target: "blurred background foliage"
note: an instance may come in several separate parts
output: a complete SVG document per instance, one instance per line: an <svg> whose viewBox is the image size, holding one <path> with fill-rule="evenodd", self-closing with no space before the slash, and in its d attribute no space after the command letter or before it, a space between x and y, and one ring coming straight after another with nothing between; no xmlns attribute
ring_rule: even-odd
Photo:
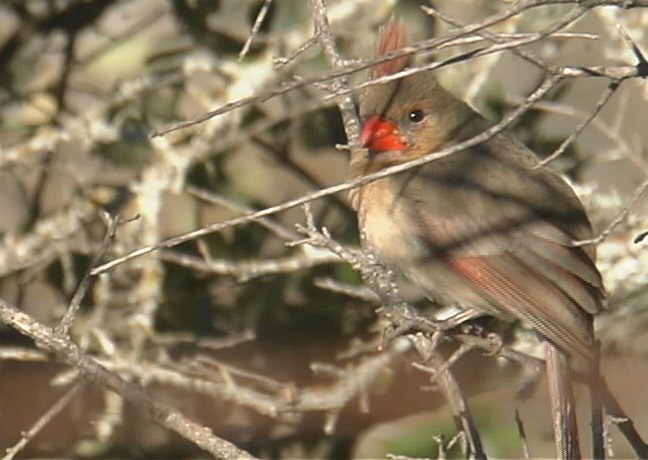
<svg viewBox="0 0 648 460"><path fill-rule="evenodd" d="M339 115L325 85L306 86L152 140L149 132L297 79L326 74L328 66L317 45L288 60L312 35L312 20L305 0L269 1L267 13L245 56L238 59L264 0L183 0L150 2L142 0L6 0L0 4L0 224L0 295L49 325L59 320L100 242L105 227L98 214L103 210L138 220L122 226L105 261L146 245L346 180L347 152L334 146L347 142ZM284 241L298 239L293 225L305 219L298 207L271 217L275 230L256 223L233 227L130 262L97 279L75 322L74 340L96 356L139 365L150 363L177 369L200 355L295 386L324 385L332 380L310 372L310 362L322 361L348 366L338 355L380 335L372 302L320 287L322 278L359 288L360 278L348 265L315 256L306 247L287 247ZM331 433L325 433L325 413L307 414L296 423L264 417L248 409L158 383L149 388L226 438L256 454L272 458L381 456L388 452L418 456L436 456L435 434L453 435L453 427L438 394L419 390L427 381L404 360L372 388L368 412L355 401L339 413ZM630 81L554 165L579 185L597 230L602 230L647 174L646 86ZM648 256L644 246L630 244L646 221L642 201L602 246L602 263L614 307L599 323L605 347L615 358L608 365L612 379L642 415L634 422L648 430L648 402L634 399L636 383L648 377L645 291ZM199 456L199 452L96 389L89 388L27 447L26 456L139 457ZM441 80L494 121L504 116L538 85L544 73L506 52L444 69ZM511 413L517 370L477 355L458 364L457 374L474 401L489 453L497 457L522 455ZM431 2L410 0L329 1L329 12L340 53L350 59L370 56L378 27L393 14L405 18L413 41L444 33L449 27L422 14L420 6ZM613 26L620 22L646 50L648 12L597 8L570 29L601 34L598 40L542 40L528 49L557 65L608 65L633 62ZM0 447L10 447L62 391L49 383L65 369L54 364L7 358L0 363ZM575 80L561 86L539 109L528 112L514 127L517 136L543 157L553 152L587 114L607 84L602 80ZM355 216L344 193L312 202L315 220L343 244L358 245ZM534 453L551 453L550 426L541 394L525 405ZM538 7L497 27L504 32L542 30L572 6ZM494 0L439 0L434 6L464 21L475 20L510 4ZM29 345L5 326L0 335L4 348ZM254 337L224 348L213 343L250 334ZM427 303L404 286L407 297L426 309ZM438 59L456 52L454 47L423 59ZM306 261L292 268L279 270L288 259ZM128 378L146 383L142 375L124 370ZM351 83L363 81L363 72L349 76ZM517 333L501 328L507 338Z"/></svg>

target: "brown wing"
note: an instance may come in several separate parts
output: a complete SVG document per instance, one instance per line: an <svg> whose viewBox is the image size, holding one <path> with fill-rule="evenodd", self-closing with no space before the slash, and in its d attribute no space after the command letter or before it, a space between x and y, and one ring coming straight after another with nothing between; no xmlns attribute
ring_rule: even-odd
<svg viewBox="0 0 648 460"><path fill-rule="evenodd" d="M556 226L544 221L496 222L464 216L444 217L434 216L424 211L420 215L423 224L420 228L429 230L422 238L436 260L476 294L484 303L473 307L499 312L528 323L542 335L573 356L579 356L585 359L591 358L592 348L591 316L600 309L603 301L600 275L593 262L582 248L565 245L572 238ZM434 276L443 277L443 272L438 269ZM454 298L459 304L464 299ZM423 264L418 270L427 270ZM455 291L461 297L461 288ZM474 302L474 295L469 301Z"/></svg>

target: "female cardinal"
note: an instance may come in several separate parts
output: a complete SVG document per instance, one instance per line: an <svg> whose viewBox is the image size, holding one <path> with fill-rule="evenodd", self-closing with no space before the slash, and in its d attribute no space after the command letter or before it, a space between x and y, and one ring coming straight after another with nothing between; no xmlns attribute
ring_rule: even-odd
<svg viewBox="0 0 648 460"><path fill-rule="evenodd" d="M443 304L453 304L462 309L526 322L549 344L565 355L573 368L589 371L595 351L591 316L600 310L605 300L601 277L594 263L595 255L593 245L576 246L572 242L592 238L592 229L581 203L569 185L559 176L545 167L539 167L535 154L506 133L501 133L478 145L426 164L421 167L369 183L353 191L351 196L367 244L385 264L420 288L427 296ZM451 146L479 134L489 127L488 122L464 102L443 89L430 72L421 72L384 84L368 86L360 96L359 104L362 120L361 143L368 151L357 149L351 160L352 177L359 177ZM376 55L380 56L404 46L406 41L404 27L392 20L380 33ZM368 77L374 79L400 71L410 64L409 58L398 58L373 66Z"/></svg>

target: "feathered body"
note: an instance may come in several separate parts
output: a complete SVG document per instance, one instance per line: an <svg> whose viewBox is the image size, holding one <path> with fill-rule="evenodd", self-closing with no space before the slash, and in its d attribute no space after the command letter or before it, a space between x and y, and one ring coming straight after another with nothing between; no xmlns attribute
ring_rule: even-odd
<svg viewBox="0 0 648 460"><path fill-rule="evenodd" d="M593 355L592 315L599 311L604 302L604 292L600 275L594 263L595 255L593 245L574 246L572 242L592 238L592 230L582 205L570 186L559 176L546 167L537 167L539 161L534 153L505 133L500 133L483 143L411 170L367 184L353 191L352 200L368 243L386 265L394 269L437 301L453 304L501 317L519 319L529 324L543 337L565 352L579 368L588 363ZM489 123L465 103L442 88L430 72L423 72L384 84L367 87L360 97L360 114L363 119L362 143L370 150L366 156L356 154L351 161L351 176L357 177L449 147L479 134L489 127ZM376 55L381 55L403 46L405 39L401 25L392 22L381 32ZM371 79L401 71L410 62L404 57L376 65L369 74Z"/></svg>

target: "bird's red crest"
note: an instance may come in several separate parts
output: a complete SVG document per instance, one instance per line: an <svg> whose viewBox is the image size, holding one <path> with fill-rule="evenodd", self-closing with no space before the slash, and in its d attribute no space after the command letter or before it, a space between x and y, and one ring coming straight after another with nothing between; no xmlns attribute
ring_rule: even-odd
<svg viewBox="0 0 648 460"><path fill-rule="evenodd" d="M381 27L376 48L374 57L380 57L407 45L407 36L405 28L402 22L398 20L391 19L388 23ZM396 73L404 69L410 61L409 57L405 56L386 61L376 65L371 68L369 74L369 79L375 79L384 76Z"/></svg>

